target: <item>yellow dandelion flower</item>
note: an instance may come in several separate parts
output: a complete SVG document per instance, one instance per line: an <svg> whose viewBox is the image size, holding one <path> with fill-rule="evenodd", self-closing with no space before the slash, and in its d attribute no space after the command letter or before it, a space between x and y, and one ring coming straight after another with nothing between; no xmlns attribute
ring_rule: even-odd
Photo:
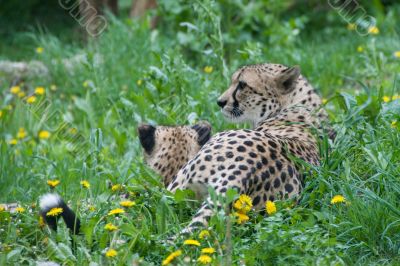
<svg viewBox="0 0 400 266"><path fill-rule="evenodd" d="M94 212L96 209L97 208L93 205L91 205L88 207L89 211Z"/></svg>
<svg viewBox="0 0 400 266"><path fill-rule="evenodd" d="M252 199L248 196L244 194L240 195L239 199L235 201L234 205L233 205L235 209L239 211L239 212L246 213L250 211L253 206L252 203Z"/></svg>
<svg viewBox="0 0 400 266"><path fill-rule="evenodd" d="M209 248L203 248L201 251L201 253L206 254L211 254L215 253L215 249L211 247L207 247Z"/></svg>
<svg viewBox="0 0 400 266"><path fill-rule="evenodd" d="M189 245L200 246L200 242L196 240L192 239L188 239L186 240L185 240L183 244L185 245Z"/></svg>
<svg viewBox="0 0 400 266"><path fill-rule="evenodd" d="M351 31L355 30L357 26L355 23L350 23L347 25L347 29Z"/></svg>
<svg viewBox="0 0 400 266"><path fill-rule="evenodd" d="M143 82L140 78L139 80L136 81L138 82L136 82L138 86L140 86L144 83Z"/></svg>
<svg viewBox="0 0 400 266"><path fill-rule="evenodd" d="M119 228L111 223L107 223L104 227L104 229L110 231L114 231L119 230L117 229Z"/></svg>
<svg viewBox="0 0 400 266"><path fill-rule="evenodd" d="M3 112L4 111L0 110L0 119L2 117L3 113Z"/></svg>
<svg viewBox="0 0 400 266"><path fill-rule="evenodd" d="M44 95L45 93L45 88L43 87L36 87L34 92L36 93L34 94L40 95Z"/></svg>
<svg viewBox="0 0 400 266"><path fill-rule="evenodd" d="M38 137L41 139L46 139L50 138L51 134L50 132L45 130L42 130L38 133Z"/></svg>
<svg viewBox="0 0 400 266"><path fill-rule="evenodd" d="M22 98L26 96L26 93L22 91L20 92L16 95L20 98Z"/></svg>
<svg viewBox="0 0 400 266"><path fill-rule="evenodd" d="M25 208L21 207L18 207L15 209L17 213L21 213L25 212Z"/></svg>
<svg viewBox="0 0 400 266"><path fill-rule="evenodd" d="M86 180L82 180L80 183L83 188L89 189L90 187L90 183Z"/></svg>
<svg viewBox="0 0 400 266"><path fill-rule="evenodd" d="M391 101L391 98L388 96L384 96L383 95L382 100L386 103Z"/></svg>
<svg viewBox="0 0 400 266"><path fill-rule="evenodd" d="M393 57L400 58L400 51L395 51L393 55L395 56Z"/></svg>
<svg viewBox="0 0 400 266"><path fill-rule="evenodd" d="M0 212L6 211L5 210L5 206L4 205L0 205Z"/></svg>
<svg viewBox="0 0 400 266"><path fill-rule="evenodd" d="M54 216L52 217L60 215L63 211L63 209L61 208L53 208L45 214L47 215L45 216Z"/></svg>
<svg viewBox="0 0 400 266"><path fill-rule="evenodd" d="M238 224L242 224L248 221L249 220L249 216L248 216L244 213L239 212L235 212L234 215L235 216L237 216L237 222Z"/></svg>
<svg viewBox="0 0 400 266"><path fill-rule="evenodd" d="M357 48L357 52L361 53L364 52L364 47L362 46L358 46Z"/></svg>
<svg viewBox="0 0 400 266"><path fill-rule="evenodd" d="M346 200L344 196L340 195L335 195L331 200L331 204L342 203L346 202Z"/></svg>
<svg viewBox="0 0 400 266"><path fill-rule="evenodd" d="M391 126L392 128L396 128L397 127L397 123L399 123L395 120L391 122Z"/></svg>
<svg viewBox="0 0 400 266"><path fill-rule="evenodd" d="M70 128L69 131L69 133L73 135L77 134L78 131L77 128Z"/></svg>
<svg viewBox="0 0 400 266"><path fill-rule="evenodd" d="M43 47L38 47L35 49L36 53L40 54L43 53L44 49Z"/></svg>
<svg viewBox="0 0 400 266"><path fill-rule="evenodd" d="M115 249L109 248L111 249L108 249L106 253L105 252L106 257L113 258L111 257L116 257L118 253Z"/></svg>
<svg viewBox="0 0 400 266"><path fill-rule="evenodd" d="M117 191L121 189L121 185L119 184L115 184L117 185L113 185L111 188L111 189L113 192Z"/></svg>
<svg viewBox="0 0 400 266"><path fill-rule="evenodd" d="M44 227L45 225L45 224L44 220L42 216L39 216L39 225L40 227Z"/></svg>
<svg viewBox="0 0 400 266"><path fill-rule="evenodd" d="M32 104L32 103L36 102L36 97L34 96L29 96L26 100L26 101L28 104Z"/></svg>
<svg viewBox="0 0 400 266"><path fill-rule="evenodd" d="M16 145L18 143L17 139L12 139L7 142L11 145Z"/></svg>
<svg viewBox="0 0 400 266"><path fill-rule="evenodd" d="M205 66L204 68L204 72L208 74L212 73L213 71L213 67L211 66Z"/></svg>
<svg viewBox="0 0 400 266"><path fill-rule="evenodd" d="M19 139L22 139L26 137L27 136L27 132L26 131L24 128L19 128L17 135L18 140Z"/></svg>
<svg viewBox="0 0 400 266"><path fill-rule="evenodd" d="M55 91L57 90L57 86L53 84L50 86L50 90Z"/></svg>
<svg viewBox="0 0 400 266"><path fill-rule="evenodd" d="M128 201L124 201L120 202L120 205L123 207L131 207L137 204L133 201L126 200Z"/></svg>
<svg viewBox="0 0 400 266"><path fill-rule="evenodd" d="M47 184L52 188L53 188L60 184L60 180L47 180Z"/></svg>
<svg viewBox="0 0 400 266"><path fill-rule="evenodd" d="M13 86L10 88L10 92L13 94L17 94L21 91L20 86Z"/></svg>
<svg viewBox="0 0 400 266"><path fill-rule="evenodd" d="M117 209L114 209L110 211L109 210L108 216L121 214L125 213L124 209L119 208L115 208Z"/></svg>
<svg viewBox="0 0 400 266"><path fill-rule="evenodd" d="M199 234L199 238L202 239L204 239L210 237L210 232L207 230L202 230Z"/></svg>
<svg viewBox="0 0 400 266"><path fill-rule="evenodd" d="M198 259L197 261L202 264L208 264L212 262L212 258L210 256L206 255L201 255Z"/></svg>
<svg viewBox="0 0 400 266"><path fill-rule="evenodd" d="M272 214L276 213L277 209L275 203L269 200L266 203L266 213L267 211L268 215L272 215Z"/></svg>
<svg viewBox="0 0 400 266"><path fill-rule="evenodd" d="M379 34L379 28L375 26L370 27L368 29L368 33L375 35Z"/></svg>
<svg viewBox="0 0 400 266"><path fill-rule="evenodd" d="M169 264L176 258L181 255L182 255L182 251L180 250L178 250L171 253L171 254L167 256L167 258L162 261L162 265L164 266Z"/></svg>

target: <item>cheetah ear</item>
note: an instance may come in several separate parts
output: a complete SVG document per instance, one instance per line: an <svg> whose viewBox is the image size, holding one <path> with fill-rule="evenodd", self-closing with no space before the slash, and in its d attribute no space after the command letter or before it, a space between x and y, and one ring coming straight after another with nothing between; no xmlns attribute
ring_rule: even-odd
<svg viewBox="0 0 400 266"><path fill-rule="evenodd" d="M147 154L150 154L155 144L155 135L156 127L155 127L151 125L143 124L145 125L140 125L138 128L138 133L140 142L142 146Z"/></svg>
<svg viewBox="0 0 400 266"><path fill-rule="evenodd" d="M284 70L276 77L276 81L279 89L283 94L285 94L289 93L295 88L296 82L300 74L300 70L299 66L294 66Z"/></svg>
<svg viewBox="0 0 400 266"><path fill-rule="evenodd" d="M211 126L208 122L204 121L201 122L192 126L192 130L193 129L197 132L198 136L198 143L201 147L202 146L211 138L211 131L212 127Z"/></svg>

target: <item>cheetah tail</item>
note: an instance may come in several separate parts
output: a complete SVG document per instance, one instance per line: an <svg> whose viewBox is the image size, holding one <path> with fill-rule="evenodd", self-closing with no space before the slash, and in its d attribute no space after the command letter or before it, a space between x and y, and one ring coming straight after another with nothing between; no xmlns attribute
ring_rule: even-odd
<svg viewBox="0 0 400 266"><path fill-rule="evenodd" d="M58 214L63 217L67 227L70 229L73 234L78 234L80 229L80 221L72 210L68 206L58 194L49 193L40 197L39 202L40 210L40 214L48 226L53 230L57 231L57 224L58 216L56 212L55 215L49 215L50 211L55 208L61 208L62 213Z"/></svg>

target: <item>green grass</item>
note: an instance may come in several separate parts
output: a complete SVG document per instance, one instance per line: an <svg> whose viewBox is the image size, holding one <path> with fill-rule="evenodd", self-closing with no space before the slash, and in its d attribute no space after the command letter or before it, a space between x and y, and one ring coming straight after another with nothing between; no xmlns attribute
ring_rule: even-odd
<svg viewBox="0 0 400 266"><path fill-rule="evenodd" d="M212 219L211 238L201 241L202 247L211 246L218 250L213 256L215 266L226 263L253 265L400 265L400 181L400 133L400 113L400 100L384 102L383 97L399 94L400 59L392 55L400 49L398 31L400 6L396 5L377 17L380 34L362 37L346 29L346 23L332 10L328 12L325 29L320 26L321 18L311 12L299 17L293 9L290 13L274 11L262 20L265 14L256 8L239 13L233 8L225 11L212 1L173 4L169 1L160 1L161 22L155 31L149 30L148 19L142 22L108 16L109 28L98 39L85 45L77 41L71 44L65 36L61 38L55 33L33 29L26 33L13 34L3 43L0 58L14 60L41 60L50 68L49 79L30 78L21 86L29 96L37 86L46 87L46 93L30 106L10 92L8 77L1 77L0 122L0 202L17 202L27 210L19 215L0 211L0 265L32 264L36 261L54 261L68 265L89 265L91 261L103 265L123 265L137 263L157 265L172 251L182 248L183 254L175 262L192 265L200 254L199 248L183 246L181 238L171 244L165 240L184 227L199 204L190 200L184 195L172 195L165 190L158 176L144 165L136 132L137 125L142 122L161 124L185 124L204 119L212 123L214 132L247 126L228 124L219 112L216 100L229 84L229 76L238 66L251 63L274 62L300 66L303 73L328 101L326 107L338 133L335 143L321 142L322 165L314 169L306 180L306 185L297 205L285 201L277 202L278 212L269 217L253 212L246 224L226 226L226 218L221 213ZM57 233L39 225L37 202L39 196L51 190L45 182L57 178L62 182L55 189L78 213L84 228L72 246L68 231L61 222ZM128 193L137 204L119 218L106 216L110 210L119 207L119 192ZM60 62L76 54L86 54L89 62L79 66L70 74ZM15 145L8 144L22 126L28 135ZM329 200L338 193L346 197L347 204L332 205ZM103 227L109 222L119 225L119 231L108 233ZM110 246L118 251L117 257L110 259L103 254ZM53 134L48 140L39 139L37 133L46 129ZM115 192L110 189L108 182L122 185L122 191ZM90 190L81 187L80 180L89 180ZM203 71L205 66L213 66L213 72L208 74ZM34 49L39 46L44 48L43 54L35 54ZM229 23L228 16L236 16L236 23ZM96 63L95 55L102 55L101 63ZM299 35L293 35L293 28L299 29ZM364 48L363 52L356 51L359 46ZM77 128L74 136L70 128Z"/></svg>

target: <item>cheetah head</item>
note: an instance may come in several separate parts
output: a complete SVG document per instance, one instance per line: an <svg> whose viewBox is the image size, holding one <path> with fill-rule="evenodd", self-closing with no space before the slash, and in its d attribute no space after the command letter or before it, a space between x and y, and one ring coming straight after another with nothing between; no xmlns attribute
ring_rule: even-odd
<svg viewBox="0 0 400 266"><path fill-rule="evenodd" d="M139 139L144 151L144 157L147 165L163 177L164 183L167 187L177 173L189 160L193 158L200 149L211 137L211 125L207 122L201 122L192 126L154 126L146 124L140 125L138 128Z"/></svg>
<svg viewBox="0 0 400 266"><path fill-rule="evenodd" d="M231 80L231 84L227 90L220 96L217 102L221 108L224 116L228 119L234 122L252 122L253 125L269 117L275 113L285 105L285 98L293 91L296 86L296 82L300 75L300 69L296 66L288 68L282 65L270 64L263 64L259 65L253 65L242 67L233 74Z"/></svg>

